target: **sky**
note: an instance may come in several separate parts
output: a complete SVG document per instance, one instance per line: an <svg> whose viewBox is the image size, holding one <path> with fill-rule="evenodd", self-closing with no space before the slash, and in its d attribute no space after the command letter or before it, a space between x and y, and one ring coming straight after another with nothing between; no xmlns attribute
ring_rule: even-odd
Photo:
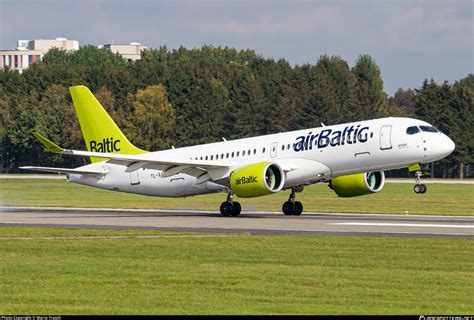
<svg viewBox="0 0 474 320"><path fill-rule="evenodd" d="M419 88L426 77L441 83L446 80L452 83L474 72L474 35L473 0L434 0L428 1L388 0L314 0L310 1L296 0L166 0L0 0L0 50L14 49L18 39L51 39L62 37L79 41L79 45L139 42L155 49L165 44L170 50L182 46L190 48L206 45L234 47L238 49L253 49L263 57L277 59L283 58L293 65L315 64L321 55L340 56L352 67L360 54L370 54L381 69L385 92L392 96L398 88Z"/></svg>

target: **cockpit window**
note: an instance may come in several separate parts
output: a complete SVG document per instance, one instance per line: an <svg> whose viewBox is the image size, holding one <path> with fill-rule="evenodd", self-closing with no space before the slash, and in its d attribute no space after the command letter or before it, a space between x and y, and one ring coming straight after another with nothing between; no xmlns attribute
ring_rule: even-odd
<svg viewBox="0 0 474 320"><path fill-rule="evenodd" d="M408 127L406 133L410 135L416 134L416 133L420 132L420 129L416 126L410 126L412 127Z"/></svg>
<svg viewBox="0 0 474 320"><path fill-rule="evenodd" d="M420 129L425 132L431 132L436 133L440 131L436 128L432 126L420 126Z"/></svg>

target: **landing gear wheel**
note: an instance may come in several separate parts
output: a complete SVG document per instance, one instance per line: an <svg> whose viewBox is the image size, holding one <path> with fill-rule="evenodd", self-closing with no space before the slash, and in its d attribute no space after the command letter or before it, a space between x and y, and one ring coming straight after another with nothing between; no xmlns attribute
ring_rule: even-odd
<svg viewBox="0 0 474 320"><path fill-rule="evenodd" d="M427 193L426 192L427 190L427 186L424 184L419 185L422 187L421 194Z"/></svg>
<svg viewBox="0 0 474 320"><path fill-rule="evenodd" d="M283 213L286 215L293 215L293 213L294 203L290 202L291 201L287 201L283 204L282 209Z"/></svg>
<svg viewBox="0 0 474 320"><path fill-rule="evenodd" d="M299 217L303 211L303 206L301 202L297 201L294 202L294 206L293 209L294 207L293 215L298 215Z"/></svg>
<svg viewBox="0 0 474 320"><path fill-rule="evenodd" d="M241 211L241 206L239 202L233 202L232 205L231 214L232 216L236 216L240 215Z"/></svg>
<svg viewBox="0 0 474 320"><path fill-rule="evenodd" d="M422 188L420 184L416 184L414 187L414 192L417 194L421 193Z"/></svg>
<svg viewBox="0 0 474 320"><path fill-rule="evenodd" d="M289 198L289 200L285 202L282 206L282 210L285 215L300 215L303 211L303 206L301 202L297 201L295 201L296 193L297 192L302 192L303 190L303 186L299 186L291 188L291 192Z"/></svg>
<svg viewBox="0 0 474 320"><path fill-rule="evenodd" d="M414 187L414 192L418 194L422 194L426 193L427 189L427 186L424 184L416 184Z"/></svg>
<svg viewBox="0 0 474 320"><path fill-rule="evenodd" d="M415 181L414 192L418 194L422 194L426 193L427 189L427 187L426 185L421 183L421 179L422 175L423 175L421 171L417 171L415 174Z"/></svg>
<svg viewBox="0 0 474 320"><path fill-rule="evenodd" d="M232 209L233 207L231 202L223 202L220 207L220 211L223 217L224 216L230 216L232 213Z"/></svg>
<svg viewBox="0 0 474 320"><path fill-rule="evenodd" d="M300 216L303 211L303 206L301 202L297 201L294 202L288 201L284 203L282 207L282 210L285 215L295 215Z"/></svg>

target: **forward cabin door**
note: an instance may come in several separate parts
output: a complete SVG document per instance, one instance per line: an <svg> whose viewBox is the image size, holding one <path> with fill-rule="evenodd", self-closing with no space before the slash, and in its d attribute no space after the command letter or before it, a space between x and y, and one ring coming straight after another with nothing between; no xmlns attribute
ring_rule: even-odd
<svg viewBox="0 0 474 320"><path fill-rule="evenodd" d="M391 134L392 126L390 125L385 125L381 127L380 134L380 148L381 150L385 150L392 149L391 138Z"/></svg>

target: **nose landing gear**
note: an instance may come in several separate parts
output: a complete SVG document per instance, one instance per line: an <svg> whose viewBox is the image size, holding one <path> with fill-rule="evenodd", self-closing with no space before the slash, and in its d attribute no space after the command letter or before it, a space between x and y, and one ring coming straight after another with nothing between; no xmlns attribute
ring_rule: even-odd
<svg viewBox="0 0 474 320"><path fill-rule="evenodd" d="M289 200L285 202L282 206L282 210L285 215L300 215L303 211L303 206L301 202L295 200L296 195L295 194L296 192L300 192L304 189L301 187L293 187L292 189L291 187L291 192L289 198Z"/></svg>
<svg viewBox="0 0 474 320"><path fill-rule="evenodd" d="M233 201L233 193L234 192L230 191L227 196L227 201L223 202L220 207L220 211L223 217L224 216L238 216L241 212L241 206L239 202Z"/></svg>
<svg viewBox="0 0 474 320"><path fill-rule="evenodd" d="M415 181L414 192L418 194L422 194L426 193L427 189L427 187L426 185L421 183L421 180L422 172L418 170L415 174Z"/></svg>

